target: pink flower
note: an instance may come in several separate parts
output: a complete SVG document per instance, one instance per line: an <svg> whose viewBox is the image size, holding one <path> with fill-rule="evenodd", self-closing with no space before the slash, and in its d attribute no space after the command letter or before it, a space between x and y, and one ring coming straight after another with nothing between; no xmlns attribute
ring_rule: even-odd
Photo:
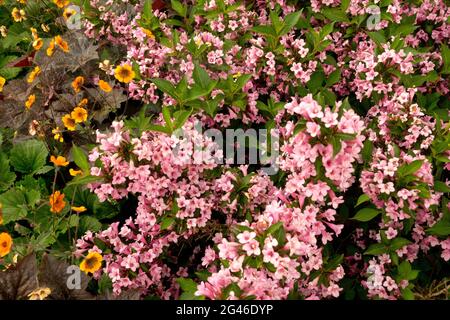
<svg viewBox="0 0 450 320"><path fill-rule="evenodd" d="M258 241L257 241L253 239L243 245L243 250L245 250L248 256L255 255L257 256L261 254L261 250L260 250Z"/></svg>
<svg viewBox="0 0 450 320"><path fill-rule="evenodd" d="M256 237L256 233L254 232L245 231L242 233L237 235L237 238L241 244L243 244L248 243L248 242Z"/></svg>
<svg viewBox="0 0 450 320"><path fill-rule="evenodd" d="M307 132L313 137L319 136L320 134L320 127L317 123L313 122L307 122L306 124Z"/></svg>

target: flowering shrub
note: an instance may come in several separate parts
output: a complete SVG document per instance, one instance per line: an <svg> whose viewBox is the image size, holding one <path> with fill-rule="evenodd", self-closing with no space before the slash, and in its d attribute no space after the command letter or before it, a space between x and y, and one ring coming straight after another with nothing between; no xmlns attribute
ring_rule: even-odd
<svg viewBox="0 0 450 320"><path fill-rule="evenodd" d="M143 0L112 1L54 1L50 8L62 17L46 28L31 29L32 64L24 77L0 77L1 104L5 126L15 129L19 138L33 134L48 149L36 150L40 165L24 164L16 152L2 151L0 202L5 213L4 232L0 234L0 253L12 264L11 250L22 255L63 246L64 258L70 252L101 295L111 289L115 295L135 294L142 298L183 299L381 299L441 298L448 295L450 244L449 182L450 36L450 6L443 0L407 1L399 0L265 1L207 0L166 2ZM51 240L42 234L42 243L25 250L18 235L34 237L31 215L18 210L12 195L21 192L25 205L45 216L64 214ZM26 23L30 5L10 1L4 4L15 23ZM76 242L59 242L61 234L76 235L84 233ZM16 182L16 173L10 171L9 160L25 183ZM49 296L45 288L32 297ZM39 196L28 189L40 184ZM2 32L7 34L10 16ZM27 172L20 166L32 166Z"/></svg>

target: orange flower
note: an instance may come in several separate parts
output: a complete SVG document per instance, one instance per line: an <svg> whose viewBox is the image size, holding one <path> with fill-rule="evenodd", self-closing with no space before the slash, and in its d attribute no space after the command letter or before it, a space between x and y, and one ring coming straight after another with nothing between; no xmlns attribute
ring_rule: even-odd
<svg viewBox="0 0 450 320"><path fill-rule="evenodd" d="M30 29L31 33L32 31L32 36L34 40L37 40L39 37L37 31L38 30L32 27Z"/></svg>
<svg viewBox="0 0 450 320"><path fill-rule="evenodd" d="M66 167L69 163L66 159L66 158L62 156L58 156L56 157L52 155L50 158L50 160L55 166L60 167Z"/></svg>
<svg viewBox="0 0 450 320"><path fill-rule="evenodd" d="M31 95L30 95L25 103L25 107L28 109L30 109L34 104L36 100L36 96L33 94Z"/></svg>
<svg viewBox="0 0 450 320"><path fill-rule="evenodd" d="M108 93L112 91L112 87L105 81L101 80L99 80L98 84L101 90L103 90L103 91Z"/></svg>
<svg viewBox="0 0 450 320"><path fill-rule="evenodd" d="M79 175L82 175L82 171L81 170L69 169L69 172L71 176L75 177Z"/></svg>
<svg viewBox="0 0 450 320"><path fill-rule="evenodd" d="M88 102L88 99L84 98L85 99L82 99L78 105L78 107L82 108L86 106Z"/></svg>
<svg viewBox="0 0 450 320"><path fill-rule="evenodd" d="M65 127L70 131L75 131L76 129L76 124L75 120L70 116L72 115L66 114L62 119L62 121Z"/></svg>
<svg viewBox="0 0 450 320"><path fill-rule="evenodd" d="M71 17L77 13L78 12L73 9L69 8L65 8L64 13L63 11L63 16L65 20L69 20L70 18Z"/></svg>
<svg viewBox="0 0 450 320"><path fill-rule="evenodd" d="M35 50L37 51L41 49L43 45L43 40L40 38L39 38L35 40L32 45Z"/></svg>
<svg viewBox="0 0 450 320"><path fill-rule="evenodd" d="M52 134L54 134L54 138L55 140L59 140L60 142L64 142L64 140L61 132L59 128L58 127L52 130Z"/></svg>
<svg viewBox="0 0 450 320"><path fill-rule="evenodd" d="M27 79L27 82L30 83L34 82L35 78L41 73L41 68L38 66L37 65L34 69L29 75Z"/></svg>
<svg viewBox="0 0 450 320"><path fill-rule="evenodd" d="M58 45L64 52L68 53L70 51L69 48L68 44L65 40L64 42L63 38L59 35L54 38L56 45Z"/></svg>
<svg viewBox="0 0 450 320"><path fill-rule="evenodd" d="M124 83L128 83L132 81L133 80L135 76L135 72L132 70L132 66L128 64L126 64L122 66L118 66L115 70L115 78L119 81Z"/></svg>
<svg viewBox="0 0 450 320"><path fill-rule="evenodd" d="M59 8L63 8L67 6L68 6L69 2L69 0L53 0L53 1Z"/></svg>
<svg viewBox="0 0 450 320"><path fill-rule="evenodd" d="M4 232L0 234L0 258L2 258L8 254L10 253L13 241L12 240L11 236L7 233Z"/></svg>
<svg viewBox="0 0 450 320"><path fill-rule="evenodd" d="M84 85L85 81L84 77L80 76L77 76L73 82L72 81L72 86L76 94L77 93L81 91L81 87Z"/></svg>
<svg viewBox="0 0 450 320"><path fill-rule="evenodd" d="M79 213L81 213L87 211L87 208L83 206L78 207L72 206L71 209L76 212Z"/></svg>
<svg viewBox="0 0 450 320"><path fill-rule="evenodd" d="M6 79L4 77L0 76L0 92L4 91L3 90L3 88L6 82Z"/></svg>
<svg viewBox="0 0 450 320"><path fill-rule="evenodd" d="M60 213L64 208L66 204L66 203L64 200L65 195L60 193L60 191L57 191L51 195L49 200L51 208L50 211L53 213Z"/></svg>
<svg viewBox="0 0 450 320"><path fill-rule="evenodd" d="M52 39L49 44L49 47L48 47L46 52L48 56L52 57L55 51L55 43L54 39Z"/></svg>
<svg viewBox="0 0 450 320"><path fill-rule="evenodd" d="M77 123L81 123L87 121L88 113L86 109L80 107L76 107L72 112L71 114L71 118Z"/></svg>

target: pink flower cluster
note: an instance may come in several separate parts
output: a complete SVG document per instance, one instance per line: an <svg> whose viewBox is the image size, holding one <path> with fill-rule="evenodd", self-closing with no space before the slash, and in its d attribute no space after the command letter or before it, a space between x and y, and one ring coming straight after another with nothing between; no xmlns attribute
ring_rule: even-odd
<svg viewBox="0 0 450 320"><path fill-rule="evenodd" d="M78 255L90 250L101 251L107 261L103 271L112 279L115 294L131 288L143 289L142 295L154 295L166 299L180 297L180 288L176 278L191 278L197 283L196 295L212 299L285 299L292 296L313 299L338 297L345 287L340 282L344 276L356 278L371 298L397 299L411 290L416 274L409 267L427 254L450 260L450 238L429 233L448 213L449 207L442 189L450 184L444 173L450 169L448 143L440 134L448 134L448 101L450 97L448 70L448 44L450 40L450 7L441 0L377 2L376 8L368 1L311 0L310 10L302 10L295 24L280 29L277 25L295 18L292 14L301 10L285 0L254 1L248 6L236 1L181 1L185 5L198 8L189 26L179 20L174 10L154 10L151 23L145 20L141 1L123 1L91 0L92 9L100 12L99 21L86 22L86 34L97 41L113 43L121 53L117 65L125 62L134 66L137 76L125 89L131 99L175 111L192 106L192 114L182 129L187 135L181 138L147 130L137 137L120 122L115 122L110 133L97 133L98 145L90 154L91 174L104 180L90 185L101 201L137 203L124 214L129 218L97 234L87 233L78 243ZM196 123L203 129L250 128L275 128L281 133L280 155L276 160L280 173L270 178L258 166L219 164L213 160L223 155L212 140L203 138L196 129ZM194 69L199 65L218 85L194 104L181 104L155 85L154 78L161 78L175 85L185 76L188 91L194 86ZM371 221L347 220L353 197L363 194L367 201L365 206L377 214ZM249 80L229 96L224 94L244 76ZM369 20L381 13L380 20L369 28ZM379 250L370 256L364 253L375 245ZM354 252L343 251L349 238ZM385 251L394 243L400 243L395 250ZM217 101L217 107L211 111L210 101ZM407 276L398 275L399 264ZM329 18L342 9L334 22ZM163 123L160 115L155 124Z"/></svg>
<svg viewBox="0 0 450 320"><path fill-rule="evenodd" d="M447 248L450 237L445 240L440 240L435 236L427 234L426 230L436 224L443 216L440 206L442 193L434 190L433 164L428 160L427 155L434 138L435 123L430 117L425 115L416 104L412 103L414 96L414 91L400 90L390 98L383 99L380 103L369 111L369 127L368 134L369 138L374 144L374 149L369 167L362 172L360 181L363 192L368 195L373 203L382 210L383 219L379 224L379 231L372 231L372 239L378 242L382 241L382 234L388 241L400 236L411 236L412 242L404 245L396 251L397 256L412 262L416 260L420 254L429 252L431 248L440 246L443 250L441 256L446 262L450 259ZM400 296L400 291L382 289L380 277L377 286L372 287L366 282L370 295L384 298ZM381 256L371 261L371 265L381 263L377 272L381 275L388 272L392 261L388 258ZM409 167L411 171L404 171ZM413 167L414 163L418 165Z"/></svg>

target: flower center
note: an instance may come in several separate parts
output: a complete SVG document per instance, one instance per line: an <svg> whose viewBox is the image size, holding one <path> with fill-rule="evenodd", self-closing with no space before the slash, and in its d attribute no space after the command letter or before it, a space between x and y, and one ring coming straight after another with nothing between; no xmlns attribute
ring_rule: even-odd
<svg viewBox="0 0 450 320"><path fill-rule="evenodd" d="M120 72L120 76L124 78L130 77L131 76L131 72L127 69L122 69Z"/></svg>
<svg viewBox="0 0 450 320"><path fill-rule="evenodd" d="M90 258L86 260L86 264L88 268L93 268L94 266L97 262L97 258L93 257L94 258Z"/></svg>

